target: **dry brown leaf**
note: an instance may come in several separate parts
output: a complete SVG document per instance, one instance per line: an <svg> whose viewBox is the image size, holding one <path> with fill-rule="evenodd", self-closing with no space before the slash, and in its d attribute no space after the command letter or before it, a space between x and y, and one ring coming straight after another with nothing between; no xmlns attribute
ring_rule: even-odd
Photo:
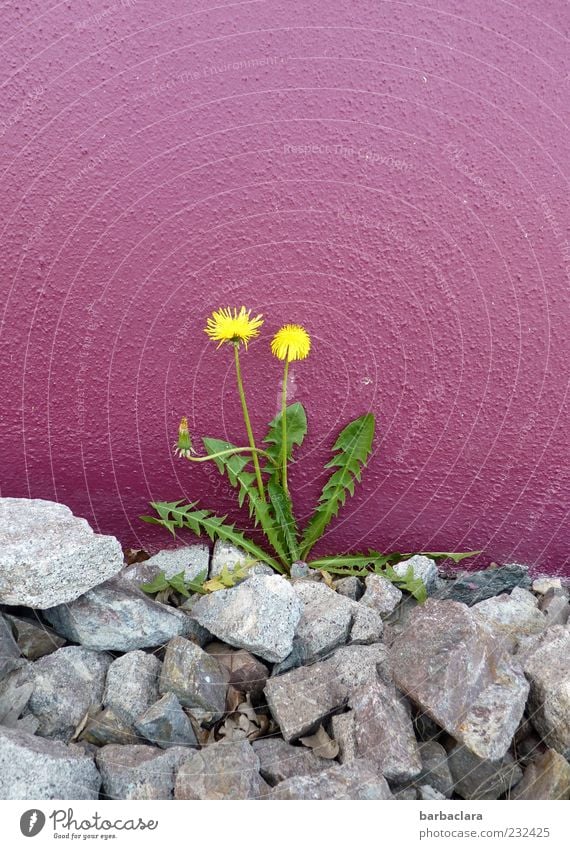
<svg viewBox="0 0 570 849"><path fill-rule="evenodd" d="M319 574L321 575L324 582L329 588L334 589L334 584L333 579L331 574L325 571L319 570Z"/></svg>
<svg viewBox="0 0 570 849"><path fill-rule="evenodd" d="M328 759L333 759L339 754L339 746L338 742L330 738L323 726L321 725L315 734L305 737L300 738L300 742L304 745L310 748L320 757Z"/></svg>

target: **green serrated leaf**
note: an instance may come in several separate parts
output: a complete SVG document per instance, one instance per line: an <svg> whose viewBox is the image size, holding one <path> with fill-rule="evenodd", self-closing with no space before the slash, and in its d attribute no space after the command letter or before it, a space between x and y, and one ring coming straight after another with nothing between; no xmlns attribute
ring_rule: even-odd
<svg viewBox="0 0 570 849"><path fill-rule="evenodd" d="M173 589L185 597L189 598L190 594L187 588L187 583L185 579L185 574L183 570L181 572L169 578L168 582Z"/></svg>
<svg viewBox="0 0 570 849"><path fill-rule="evenodd" d="M280 535L277 521L271 506L260 497L256 482L255 475L246 468L251 459L251 454L236 454L223 457L217 457L214 461L222 474L226 473L230 484L238 489L238 500L241 507L247 497L249 514L254 520L255 526L260 525L268 541L282 562L287 566L287 553ZM228 442L212 438L204 438L203 443L207 452L212 454L237 447Z"/></svg>
<svg viewBox="0 0 570 849"><path fill-rule="evenodd" d="M187 588L190 593L196 593L201 594L205 593L203 586L207 578L208 570L206 569L201 572L193 579L187 582L186 585Z"/></svg>
<svg viewBox="0 0 570 849"><path fill-rule="evenodd" d="M337 467L322 490L318 505L304 532L301 544L301 558L305 560L310 550L323 534L333 517L337 515L340 508L346 501L347 493L353 494L355 480L360 480L361 469L366 463L371 451L376 419L371 412L349 423L343 430L333 446L334 457L327 464L327 468Z"/></svg>
<svg viewBox="0 0 570 849"><path fill-rule="evenodd" d="M169 588L169 582L166 578L164 572L159 572L151 582L141 584L139 588L148 594L154 594L165 591Z"/></svg>
<svg viewBox="0 0 570 849"><path fill-rule="evenodd" d="M296 402L286 407L287 445L287 459L292 460L293 446L299 446L303 443L307 430L307 422L306 413L303 406L300 402ZM270 422L268 433L263 441L267 446L266 451L272 459L275 465L267 465L264 470L269 474L271 479L278 479L281 466L283 453L282 424L282 411Z"/></svg>
<svg viewBox="0 0 570 849"><path fill-rule="evenodd" d="M151 506L158 511L159 506L165 518L157 523L162 524L167 522L178 528L188 528L198 535L206 534L213 541L218 538L230 542L246 551L253 559L270 565L274 570L283 574L285 570L281 564L243 534L235 529L234 523L225 523L226 516L220 517L205 509L193 510L197 502L185 505L180 501L175 502L152 502Z"/></svg>
<svg viewBox="0 0 570 849"><path fill-rule="evenodd" d="M286 546L289 557L289 564L300 558L298 543L298 533L296 523L293 515L291 499L277 480L271 478L268 483L268 492L282 536Z"/></svg>
<svg viewBox="0 0 570 849"><path fill-rule="evenodd" d="M482 553L482 551L472 551L468 552L420 552L421 555L435 560L448 558L457 563L467 558L476 556ZM412 556L414 555L405 555L405 559Z"/></svg>

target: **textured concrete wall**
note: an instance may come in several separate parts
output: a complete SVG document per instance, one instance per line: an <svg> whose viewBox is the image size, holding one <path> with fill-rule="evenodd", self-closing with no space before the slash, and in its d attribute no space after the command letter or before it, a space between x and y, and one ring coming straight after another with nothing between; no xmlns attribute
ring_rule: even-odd
<svg viewBox="0 0 570 849"><path fill-rule="evenodd" d="M318 493L330 443L347 418L374 409L380 436L362 487L320 548L486 548L482 562L517 559L557 572L568 568L567 366L570 247L567 218L568 18L563 0L383 2L379 0L258 1L237 3L128 0L47 5L33 1L2 6L1 183L1 410L2 494L59 499L126 544L158 546L165 538L137 520L149 499L199 498L224 512L233 503L213 472L173 460L171 449L180 415L187 412L194 433L244 440L229 352L215 350L202 331L206 315L216 306L244 304L267 314L266 336L251 346L244 367L257 433L277 409L280 367L268 354L268 335L284 321L301 321L314 336L311 359L292 368L291 396L307 405L311 430L301 463L291 473L298 511L306 517Z"/></svg>

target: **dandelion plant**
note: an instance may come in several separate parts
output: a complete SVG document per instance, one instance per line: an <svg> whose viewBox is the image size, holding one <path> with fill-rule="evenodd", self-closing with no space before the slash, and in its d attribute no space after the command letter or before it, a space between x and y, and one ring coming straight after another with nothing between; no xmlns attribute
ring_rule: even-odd
<svg viewBox="0 0 570 849"><path fill-rule="evenodd" d="M193 445L186 416L181 418L175 452L177 456L192 463L213 462L236 490L240 507L246 505L254 527L261 527L267 546L262 547L241 532L224 516L218 516L194 502L186 504L182 501L150 503L157 515L141 517L145 521L166 527L174 536L179 529L188 529L199 535L231 542L246 552L250 563L263 562L282 574L288 574L294 561L306 560L359 482L371 454L375 429L375 417L370 411L346 424L332 446L332 457L324 468L332 470L325 483L312 516L301 530L295 517L288 481L288 466L293 460L294 452L302 446L307 430L307 417L303 405L298 402L286 404L290 362L307 359L311 351L311 338L306 329L298 324L286 324L275 333L270 344L271 353L284 363L280 412L270 423L261 443L256 443L249 413L241 368L240 349L247 351L249 342L259 336L264 319L261 314L252 317L251 311L242 306L239 310L228 307L214 311L207 320L205 332L218 346L229 345L233 347L236 382L248 444L243 446L209 436L202 439L205 454L199 456ZM392 567L412 554L370 552L364 553L333 555L311 560L309 565L325 574L364 575L374 571L405 588L421 600L425 597L425 589L411 573L401 578ZM424 552L437 559L450 556L457 561L478 552L460 553ZM203 591L229 586L231 579L226 575L223 582L205 582Z"/></svg>

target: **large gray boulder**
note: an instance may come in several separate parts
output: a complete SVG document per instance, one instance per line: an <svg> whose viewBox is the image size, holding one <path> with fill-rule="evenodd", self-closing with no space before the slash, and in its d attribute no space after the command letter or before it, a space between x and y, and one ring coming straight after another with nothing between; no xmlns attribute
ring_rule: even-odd
<svg viewBox="0 0 570 849"><path fill-rule="evenodd" d="M225 709L227 687L230 675L227 669L214 657L208 654L195 644L181 637L176 637L169 642L165 654L159 685L160 694L174 693L181 705L190 709L192 713L199 717L204 713L216 716L222 715Z"/></svg>
<svg viewBox="0 0 570 849"><path fill-rule="evenodd" d="M171 748L166 751L145 745L119 745L111 744L103 747L96 753L96 762L101 775L103 795L111 799L134 800L172 800L177 769L187 756L190 750L180 747Z"/></svg>
<svg viewBox="0 0 570 849"><path fill-rule="evenodd" d="M472 608L473 613L479 618L508 649L514 650L518 647L520 640L539 633L545 629L548 623L545 614L538 608L538 600L534 594L523 588L515 587L510 594L504 594L478 602Z"/></svg>
<svg viewBox="0 0 570 849"><path fill-rule="evenodd" d="M309 663L326 655L339 646L346 643L349 637L355 609L357 604L321 583L303 580L294 583L294 590L302 605L303 612L297 625L294 641L294 647L302 658L304 663Z"/></svg>
<svg viewBox="0 0 570 849"><path fill-rule="evenodd" d="M98 800L101 778L91 756L86 755L79 747L74 745L68 746L59 741L49 740L23 732L0 727L0 800Z"/></svg>
<svg viewBox="0 0 570 849"><path fill-rule="evenodd" d="M387 649L381 644L340 647L330 658L308 666L304 666L269 679L265 688L267 702L285 740L291 742L314 731L323 720L340 708L346 706L350 695L359 685L378 678L378 671L387 675Z"/></svg>
<svg viewBox="0 0 570 849"><path fill-rule="evenodd" d="M261 776L272 786L289 778L300 775L316 775L331 766L331 761L321 757L311 749L303 746L293 746L281 738L275 737L269 737L254 741L252 745L253 750L259 759Z"/></svg>
<svg viewBox="0 0 570 849"><path fill-rule="evenodd" d="M449 753L448 764L454 780L455 792L464 799L473 800L493 800L498 798L509 791L511 787L518 783L522 777L522 771L509 751L498 761L483 760L461 745L456 745Z"/></svg>
<svg viewBox="0 0 570 849"><path fill-rule="evenodd" d="M529 686L519 665L469 608L456 602L430 600L414 609L406 629L393 643L390 652L393 675L398 687L439 725L482 759L498 760L506 753L524 711Z"/></svg>
<svg viewBox="0 0 570 849"><path fill-rule="evenodd" d="M174 746L197 746L197 740L191 721L183 709L179 701L173 693L169 692L152 705L138 719L135 724L135 728L142 737L164 749L172 748Z"/></svg>
<svg viewBox="0 0 570 849"><path fill-rule="evenodd" d="M90 649L128 652L135 649L160 646L168 642L173 636L193 634L196 625L191 618L181 611L153 600L122 578L116 578L97 587L69 604L60 605L45 611L45 617L56 631L70 640Z"/></svg>
<svg viewBox="0 0 570 849"><path fill-rule="evenodd" d="M202 573L208 574L210 554L209 546L205 544L198 543L180 548L162 550L145 561L135 564L122 572L122 578L138 586L143 583L150 583L161 571L168 579L183 572L186 581L192 581Z"/></svg>
<svg viewBox="0 0 570 849"><path fill-rule="evenodd" d="M446 581L444 586L440 587L436 592L437 598L457 601L471 606L485 599L511 592L513 588L518 586L527 589L531 587L532 583L527 567L519 564L509 564L502 566L471 572L465 571L455 576L453 580Z"/></svg>
<svg viewBox="0 0 570 849"><path fill-rule="evenodd" d="M364 759L375 765L377 772L389 780L397 783L412 780L420 773L422 766L420 755L408 709L394 687L379 680L371 680L355 690L350 696L348 704L351 709L346 716L350 726L346 725L343 729L343 761L348 763L347 750L347 735L351 733L352 739L350 747L355 759Z"/></svg>
<svg viewBox="0 0 570 849"><path fill-rule="evenodd" d="M203 596L193 604L191 612L197 622L221 640L233 646L246 649L256 655L271 662L280 662L292 651L294 634L302 612L302 604L290 582L278 575L255 575L235 587Z"/></svg>
<svg viewBox="0 0 570 849"><path fill-rule="evenodd" d="M25 672L31 676L34 689L26 709L39 720L38 732L41 736L69 742L79 724L89 711L96 712L101 705L106 675L112 659L109 655L92 651L81 647L71 646L61 648L29 665Z"/></svg>
<svg viewBox="0 0 570 849"><path fill-rule="evenodd" d="M357 760L343 765L336 764L316 775L303 775L290 778L281 782L271 792L267 798L277 800L389 800L394 798L386 781L376 770L373 765L363 760Z"/></svg>
<svg viewBox="0 0 570 849"><path fill-rule="evenodd" d="M257 756L247 740L235 742L219 742L211 744L198 751L191 751L178 770L175 788L175 798L179 800L234 800L258 798L264 785L259 773L260 762Z"/></svg>
<svg viewBox="0 0 570 849"><path fill-rule="evenodd" d="M139 716L145 712L159 698L158 683L162 666L161 662L155 655L146 653L140 650L136 650L127 653L114 660L108 669L103 699L104 706L109 709L127 725L132 726Z"/></svg>
<svg viewBox="0 0 570 849"><path fill-rule="evenodd" d="M115 537L95 534L85 519L75 517L69 508L62 504L38 499L0 498L0 602L7 605L21 605L43 609L74 600L96 585L114 576L123 566L123 556L120 544Z"/></svg>
<svg viewBox="0 0 570 849"><path fill-rule="evenodd" d="M565 758L570 759L570 630L564 626L556 625L546 631L532 642L522 655L521 660L525 674L530 682L529 715L532 723L547 745L561 753Z"/></svg>

